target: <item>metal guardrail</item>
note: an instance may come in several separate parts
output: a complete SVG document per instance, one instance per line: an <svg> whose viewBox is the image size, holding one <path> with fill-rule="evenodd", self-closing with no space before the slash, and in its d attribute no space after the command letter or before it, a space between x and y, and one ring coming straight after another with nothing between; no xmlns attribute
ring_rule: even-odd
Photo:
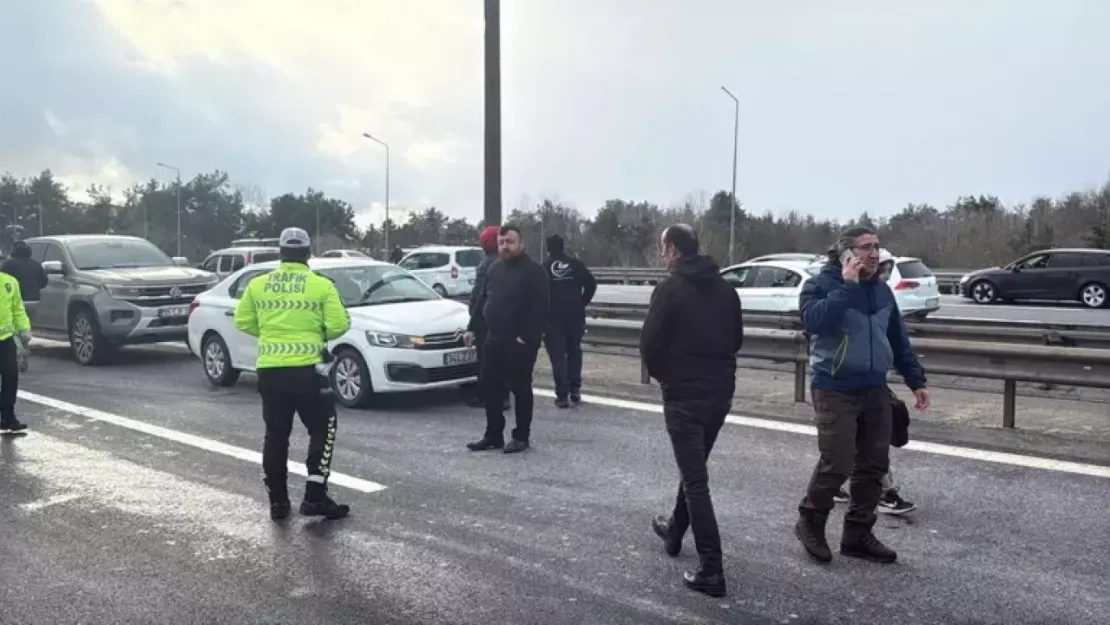
<svg viewBox="0 0 1110 625"><path fill-rule="evenodd" d="M1110 388L1110 350L1043 345L1011 344L951 339L915 337L912 345L927 373L1003 381L1002 426L1008 428L1015 427L1018 382L1066 385L1096 388ZM804 333L787 329L745 327L744 347L737 357L794 363L795 402L805 402L809 353ZM584 344L632 349L638 347L641 322L621 319L588 319ZM641 383L649 383L646 370L641 372Z"/></svg>
<svg viewBox="0 0 1110 625"><path fill-rule="evenodd" d="M907 329L914 340L925 338L1011 344L1040 345L1110 349L1110 327L1050 322L931 316L926 319L906 319ZM801 332L803 330L798 313L745 312L743 316L746 328L766 328ZM596 318L642 320L646 314L648 306L644 304L593 303L587 309L587 315Z"/></svg>
<svg viewBox="0 0 1110 625"><path fill-rule="evenodd" d="M600 284L653 285L665 278L669 274L665 268L645 267L592 267L590 270ZM942 293L951 294L958 294L959 281L968 271L946 269L932 271L937 280L938 286Z"/></svg>

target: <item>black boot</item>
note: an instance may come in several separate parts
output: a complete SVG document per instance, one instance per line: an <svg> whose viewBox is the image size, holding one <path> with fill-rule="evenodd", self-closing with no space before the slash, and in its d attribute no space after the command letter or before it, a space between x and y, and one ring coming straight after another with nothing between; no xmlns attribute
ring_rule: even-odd
<svg viewBox="0 0 1110 625"><path fill-rule="evenodd" d="M501 441L493 440L487 437L483 437L482 439L467 444L467 448L472 451L484 451L502 449L505 444Z"/></svg>
<svg viewBox="0 0 1110 625"><path fill-rule="evenodd" d="M283 478L267 478L263 480L267 488L270 505L270 515L272 520L281 520L287 518L291 510L291 504L288 497L286 480Z"/></svg>
<svg viewBox="0 0 1110 625"><path fill-rule="evenodd" d="M832 561L832 553L826 539L825 530L828 515L820 515L812 513L802 513L795 526L795 534L809 555L820 562L826 563Z"/></svg>
<svg viewBox="0 0 1110 625"><path fill-rule="evenodd" d="M569 408L570 404L567 398L561 396L555 398L554 403L556 407L561 408Z"/></svg>
<svg viewBox="0 0 1110 625"><path fill-rule="evenodd" d="M858 538L854 538L846 529L840 548L841 555L860 558L880 563L892 563L896 561L897 555L895 551L887 547L882 543L869 531L862 534L857 534Z"/></svg>
<svg viewBox="0 0 1110 625"><path fill-rule="evenodd" d="M27 425L21 422L13 416L7 417L9 418L0 419L0 432L9 433L16 433L25 431L27 429Z"/></svg>
<svg viewBox="0 0 1110 625"><path fill-rule="evenodd" d="M663 515L659 515L653 518L651 526L655 534L663 540L665 552L672 557L676 557L680 554L682 546L682 542L681 538L676 539L671 536L671 527L672 521Z"/></svg>
<svg viewBox="0 0 1110 625"><path fill-rule="evenodd" d="M703 565L695 572L688 572L684 573L683 580L686 587L692 590L703 593L712 597L724 597L727 593L726 581L722 572L710 572L714 570Z"/></svg>
<svg viewBox="0 0 1110 625"><path fill-rule="evenodd" d="M299 513L304 516L321 516L331 520L340 519L349 515L350 509L348 505L335 503L327 494L326 485L316 482L308 482L306 486L305 497L300 506Z"/></svg>

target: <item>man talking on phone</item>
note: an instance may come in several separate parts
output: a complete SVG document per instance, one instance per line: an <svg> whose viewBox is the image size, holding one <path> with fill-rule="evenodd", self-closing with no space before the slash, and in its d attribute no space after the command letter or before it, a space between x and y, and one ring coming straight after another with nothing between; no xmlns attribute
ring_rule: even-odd
<svg viewBox="0 0 1110 625"><path fill-rule="evenodd" d="M849 509L845 517L840 554L888 564L896 561L896 552L880 542L872 533L884 475L889 471L892 407L886 383L888 371L893 365L913 392L918 410L926 410L930 404L925 375L909 343L908 334L891 288L879 278L881 246L876 231L865 227L855 227L844 230L821 272L804 286L799 300L800 316L810 338L811 394L815 411L820 457L800 506L794 533L811 556L821 562L830 562L833 556L824 531L835 497L843 484L850 476Z"/></svg>

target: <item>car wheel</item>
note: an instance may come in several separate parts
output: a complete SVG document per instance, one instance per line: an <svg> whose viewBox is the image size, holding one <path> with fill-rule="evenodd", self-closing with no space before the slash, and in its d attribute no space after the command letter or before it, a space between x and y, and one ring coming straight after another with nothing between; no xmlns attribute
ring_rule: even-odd
<svg viewBox="0 0 1110 625"><path fill-rule="evenodd" d="M993 284L984 280L973 283L970 288L970 293L972 298L976 303L983 304L990 304L995 303L998 299L997 289Z"/></svg>
<svg viewBox="0 0 1110 625"><path fill-rule="evenodd" d="M111 349L101 332L97 321L92 311L86 308L80 308L72 318L69 325L69 338L71 347L75 360L80 364L85 366L99 364L107 357Z"/></svg>
<svg viewBox="0 0 1110 625"><path fill-rule="evenodd" d="M444 298L448 298L448 293L446 289L443 285L439 284L435 284L432 288L439 295Z"/></svg>
<svg viewBox="0 0 1110 625"><path fill-rule="evenodd" d="M214 385L224 387L232 386L238 381L241 372L233 367L230 358L230 354L226 344L218 334L212 333L203 339L201 347L201 358L204 371L207 378Z"/></svg>
<svg viewBox="0 0 1110 625"><path fill-rule="evenodd" d="M1079 298L1082 303L1090 308L1097 309L1107 307L1110 303L1110 294L1106 285L1093 282L1083 286L1080 291Z"/></svg>
<svg viewBox="0 0 1110 625"><path fill-rule="evenodd" d="M333 392L337 401L348 408L358 408L365 407L370 401L373 391L368 367L362 355L355 349L347 347L339 350L331 367L329 376Z"/></svg>

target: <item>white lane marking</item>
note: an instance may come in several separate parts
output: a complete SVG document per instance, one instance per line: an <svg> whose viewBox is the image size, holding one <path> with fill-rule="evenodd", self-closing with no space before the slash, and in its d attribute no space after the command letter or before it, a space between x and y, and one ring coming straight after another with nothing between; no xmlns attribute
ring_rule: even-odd
<svg viewBox="0 0 1110 625"><path fill-rule="evenodd" d="M34 512L49 507L69 502L80 498L80 494L72 493L53 496L31 502L23 503L18 506L25 511Z"/></svg>
<svg viewBox="0 0 1110 625"><path fill-rule="evenodd" d="M261 465L261 453L194 435L150 424L111 413L26 391L21 390L17 392L20 399L153 436L206 451L245 461L257 465ZM329 483L365 493L373 493L386 489L385 485L360 478L333 472L329 479ZM288 465L290 473L307 477L307 471L304 465L289 461Z"/></svg>
<svg viewBox="0 0 1110 625"><path fill-rule="evenodd" d="M1110 478L1110 466L1098 465L1058 460L1047 458L928 442L910 441L903 449L993 463L1104 478ZM727 424L812 436L818 435L815 427L801 424L731 414L726 417ZM622 409L662 414L662 405L639 401L596 395L581 395L584 402ZM534 389L535 394L544 397L555 398L554 392L547 389Z"/></svg>

